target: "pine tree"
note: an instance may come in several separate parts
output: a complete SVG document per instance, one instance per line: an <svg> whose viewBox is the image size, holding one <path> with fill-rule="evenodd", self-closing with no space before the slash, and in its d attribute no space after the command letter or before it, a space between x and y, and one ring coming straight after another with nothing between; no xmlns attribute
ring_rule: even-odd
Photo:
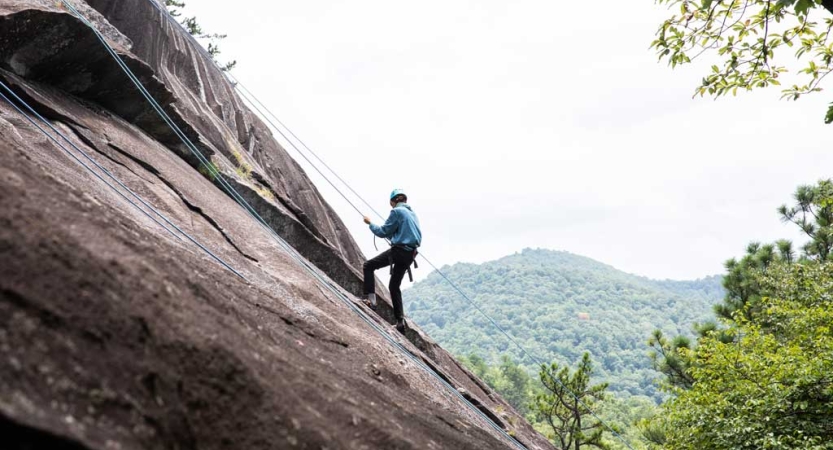
<svg viewBox="0 0 833 450"><path fill-rule="evenodd" d="M584 447L593 447L605 450L609 448L603 441L603 424L591 416L592 409L605 399L605 391L608 386L607 382L590 387L590 379L593 369L589 353L584 353L581 361L572 376L569 367L559 368L557 363L541 366L540 378L546 392L538 395L534 407L535 411L551 428L553 432L549 437L559 447L566 450L578 450Z"/></svg>
<svg viewBox="0 0 833 450"><path fill-rule="evenodd" d="M735 312L742 311L749 318L758 311L758 306L762 293L755 274L766 271L771 264L779 262L790 264L796 261L791 242L786 240L781 240L773 244L762 245L756 242L750 243L747 247L747 254L739 260L733 258L724 263L727 272L723 280L723 285L727 293L723 303L715 306L715 312L718 317L731 321Z"/></svg>
<svg viewBox="0 0 833 450"><path fill-rule="evenodd" d="M204 32L201 26L197 21L196 16L186 17L180 21L184 28L193 36L198 39L208 40L207 51L212 58L220 67L224 71L229 71L237 65L237 60L222 64L217 58L221 51L217 42L226 38L227 34L209 33ZM186 6L185 2L176 0L165 0L165 5L172 17L177 18L182 16L182 9Z"/></svg>
<svg viewBox="0 0 833 450"><path fill-rule="evenodd" d="M797 203L791 207L784 205L780 207L778 211L783 221L796 224L807 236L809 240L802 250L806 258L822 261L828 261L833 260L833 180L821 180L816 186L799 186L794 196Z"/></svg>

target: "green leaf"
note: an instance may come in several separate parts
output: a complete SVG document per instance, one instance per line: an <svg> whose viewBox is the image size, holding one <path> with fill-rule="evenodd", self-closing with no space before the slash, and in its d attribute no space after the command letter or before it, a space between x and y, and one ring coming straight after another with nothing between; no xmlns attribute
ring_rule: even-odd
<svg viewBox="0 0 833 450"><path fill-rule="evenodd" d="M828 109L825 118L825 124L830 124L833 120L833 104L832 102Z"/></svg>
<svg viewBox="0 0 833 450"><path fill-rule="evenodd" d="M815 0L797 0L795 4L795 8L796 14L806 16L810 9L815 6Z"/></svg>

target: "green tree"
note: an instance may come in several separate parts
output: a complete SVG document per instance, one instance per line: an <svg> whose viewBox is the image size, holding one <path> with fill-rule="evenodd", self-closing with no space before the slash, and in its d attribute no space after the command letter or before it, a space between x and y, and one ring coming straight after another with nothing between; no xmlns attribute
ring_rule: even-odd
<svg viewBox="0 0 833 450"><path fill-rule="evenodd" d="M754 314L758 309L758 304L761 294L761 289L754 274L759 271L766 271L769 266L776 262L793 263L795 259L791 241L781 240L773 244L762 245L757 242L750 243L747 247L746 255L739 260L732 258L725 263L726 273L723 280L723 285L726 291L726 295L723 302L715 306L714 311L718 317L731 321L737 311L743 311L748 315Z"/></svg>
<svg viewBox="0 0 833 450"><path fill-rule="evenodd" d="M478 377L484 379L489 369L483 358L476 354L472 353L467 357L459 357L458 359Z"/></svg>
<svg viewBox="0 0 833 450"><path fill-rule="evenodd" d="M521 415L525 415L530 412L529 403L532 386L532 379L525 369L517 364L507 355L501 355L501 363L498 369L499 376L495 381L495 387L504 399L512 405Z"/></svg>
<svg viewBox="0 0 833 450"><path fill-rule="evenodd" d="M661 24L651 45L672 67L689 63L703 55L717 55L719 61L703 78L695 94L717 96L774 85L781 86L788 69L780 55L788 48L793 49L799 68L783 90L783 98L796 100L803 95L821 90L820 84L833 70L833 45L828 40L833 24L828 12L833 12L833 0L656 0L657 4L668 6L673 15ZM824 118L826 123L833 121L833 103Z"/></svg>
<svg viewBox="0 0 833 450"><path fill-rule="evenodd" d="M180 22L189 33L198 39L207 40L207 50L209 54L220 67L224 71L230 71L237 65L237 60L225 63L220 63L218 57L221 51L217 42L227 38L227 34L209 33L204 32L201 26L197 21L196 16L182 18ZM182 10L186 5L184 1L174 0L165 0L165 5L172 17L177 18L182 16Z"/></svg>
<svg viewBox="0 0 833 450"><path fill-rule="evenodd" d="M815 185L798 186L794 195L795 204L791 206L783 205L777 209L782 221L795 223L807 237L809 241L802 247L800 256L796 256L792 243L787 240L780 240L772 244L751 243L747 248L747 253L741 260L731 259L726 263L727 273L722 283L726 291L726 297L723 302L715 308L716 314L723 319L732 320L736 311L744 311L748 319L759 310L757 304L764 293L758 283L757 272L765 272L772 263L792 264L796 262L811 260L827 261L833 258L833 194L833 180L821 180Z"/></svg>
<svg viewBox="0 0 833 450"><path fill-rule="evenodd" d="M812 186L799 186L794 196L796 203L792 206L783 205L777 209L782 221L794 223L806 234L809 240L803 247L800 256L796 255L791 242L786 240L764 245L754 242L747 246L746 255L740 259L730 259L725 264L727 272L722 282L726 292L723 302L714 307L715 314L726 323L733 324L740 314L748 321L753 321L761 312L761 298L771 294L760 283L760 274L765 274L771 266L778 264L787 266L797 263L831 260L833 247L833 181L826 179ZM690 388L694 380L689 373L695 362L688 359L695 344L687 337L681 335L669 340L658 329L648 342L652 350L649 355L654 363L654 368L665 376L665 387ZM695 325L695 334L701 338L707 335L724 343L733 342L733 336L713 322Z"/></svg>
<svg viewBox="0 0 833 450"><path fill-rule="evenodd" d="M769 245L750 244L743 259L728 261L725 280L726 298L715 310L724 325L720 327L713 323L699 326L696 346L686 339L669 340L657 331L650 341L655 365L666 377L665 389L674 395L654 419L641 424L643 434L649 441L669 449L833 448L833 397L831 313L833 304L833 265L830 260L830 225L833 190L830 180L822 180L816 186L800 186L795 193L796 205L779 207L782 220L797 224L810 240L797 257L788 240Z"/></svg>
<svg viewBox="0 0 833 450"><path fill-rule="evenodd" d="M725 263L726 273L722 282L726 293L722 302L714 306L713 310L718 318L731 322L738 312L750 317L758 310L761 296L761 288L755 275L760 271L765 271L772 263L780 261L793 262L792 244L788 241L780 241L775 244L762 245L756 242L750 243L747 247L747 254L739 260L732 258ZM648 343L651 349L649 353L654 369L665 375L662 384L667 389L681 388L687 389L692 387L694 380L690 373L695 362L690 359L691 351L697 343L687 336L681 335L669 338L660 330L655 330ZM731 342L732 335L724 335L721 327L715 321L707 321L701 324L694 324L693 328L697 339L712 334L722 342Z"/></svg>
<svg viewBox="0 0 833 450"><path fill-rule="evenodd" d="M545 389L536 399L535 412L548 424L552 431L548 438L565 450L578 450L583 447L593 447L601 449L610 448L603 440L603 424L590 415L598 404L605 400L608 384L604 382L590 387L590 379L593 369L589 353L585 353L575 371L571 376L569 367L559 368L557 363L541 366L540 379Z"/></svg>
<svg viewBox="0 0 833 450"><path fill-rule="evenodd" d="M519 365L508 355L501 355L499 365L495 367L489 367L483 358L475 354L471 354L467 357L459 358L461 362L496 391L517 411L522 415L527 415L530 411L530 405L534 402L536 388L531 377L524 367Z"/></svg>
<svg viewBox="0 0 833 450"><path fill-rule="evenodd" d="M727 343L708 335L701 338L696 349L690 351L691 357L696 363L690 373L694 381L689 389L677 391L677 396L664 405L666 449L792 449L796 448L820 450L833 448L833 312L833 264L812 261L802 264L778 264L757 276L762 287L772 294L762 297L760 311L753 321L740 314L728 332L734 336L734 341Z"/></svg>
<svg viewBox="0 0 833 450"><path fill-rule="evenodd" d="M807 236L809 240L803 247L804 257L825 261L833 260L833 200L833 179L820 180L816 186L800 186L794 196L796 204L790 207L786 205L781 206L778 211L783 221L796 224Z"/></svg>
<svg viewBox="0 0 833 450"><path fill-rule="evenodd" d="M644 437L643 430L637 425L656 414L657 406L653 399L642 396L632 396L621 398L614 395L608 395L600 411L596 411L599 417L619 433L621 438L608 438L607 443L611 450L647 450L649 442Z"/></svg>
<svg viewBox="0 0 833 450"><path fill-rule="evenodd" d="M484 359L474 353L466 357L457 357L461 362L496 391L518 411L525 415L534 428L554 440L549 423L536 411L537 399L546 391L538 379L533 379L524 368L502 354L499 366L489 366ZM595 405L594 412L603 420L619 433L623 440L609 438L606 443L611 450L645 450L647 440L643 437L644 431L636 425L653 416L657 406L654 400L645 396L627 396L620 398L606 392L604 404Z"/></svg>
<svg viewBox="0 0 833 450"><path fill-rule="evenodd" d="M181 1L173 0L165 0L165 5L172 17L181 17L181 9L185 7L185 3Z"/></svg>
<svg viewBox="0 0 833 450"><path fill-rule="evenodd" d="M649 346L653 349L649 354L655 369L664 375L664 385L669 388L681 388L686 389L691 387L694 381L689 372L691 362L686 351L691 349L692 346L690 338L683 336L677 336L670 340L665 337L664 333L660 330L655 330L653 335L649 341Z"/></svg>

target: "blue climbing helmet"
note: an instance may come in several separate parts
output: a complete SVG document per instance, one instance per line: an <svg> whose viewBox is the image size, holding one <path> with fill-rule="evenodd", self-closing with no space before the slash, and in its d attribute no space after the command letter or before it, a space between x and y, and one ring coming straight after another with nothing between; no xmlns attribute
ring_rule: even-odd
<svg viewBox="0 0 833 450"><path fill-rule="evenodd" d="M402 195L406 197L407 199L407 195L406 195L404 190L402 189L397 188L393 190L390 195L390 200L392 200L399 195Z"/></svg>

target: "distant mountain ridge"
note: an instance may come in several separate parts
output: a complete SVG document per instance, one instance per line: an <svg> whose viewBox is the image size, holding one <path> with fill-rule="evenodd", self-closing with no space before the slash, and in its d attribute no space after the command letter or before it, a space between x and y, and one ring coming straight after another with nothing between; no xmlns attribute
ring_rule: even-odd
<svg viewBox="0 0 833 450"><path fill-rule="evenodd" d="M521 252L481 264L460 263L444 268L444 273L457 284L491 317L532 354L546 361L574 364L584 351L589 351L596 365L599 380L609 381L613 392L660 397L655 382L657 376L648 357L647 339L656 328L670 334L691 334L692 324L713 318L712 305L720 302L724 295L720 275L691 281L655 280L626 273L589 258L565 252L537 249L526 249ZM407 315L448 350L460 355L479 354L494 364L500 353L507 353L530 369L537 365L527 358L467 302L449 287L435 272L405 292Z"/></svg>

